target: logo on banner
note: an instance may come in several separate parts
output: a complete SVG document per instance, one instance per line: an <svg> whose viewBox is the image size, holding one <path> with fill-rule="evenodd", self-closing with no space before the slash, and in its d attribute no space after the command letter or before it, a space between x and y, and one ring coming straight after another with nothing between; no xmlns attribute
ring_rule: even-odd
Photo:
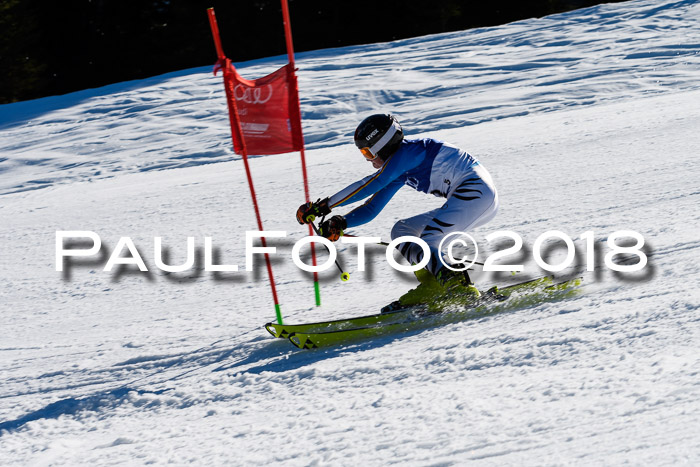
<svg viewBox="0 0 700 467"><path fill-rule="evenodd" d="M270 125L265 123L260 123L242 122L241 127L245 134L252 136L257 136L264 135L268 129Z"/></svg>
<svg viewBox="0 0 700 467"><path fill-rule="evenodd" d="M238 101L242 101L249 104L265 104L270 100L273 94L273 87L269 84L265 87L258 87L252 88L239 84L234 89L234 96ZM266 87L267 91L264 91Z"/></svg>

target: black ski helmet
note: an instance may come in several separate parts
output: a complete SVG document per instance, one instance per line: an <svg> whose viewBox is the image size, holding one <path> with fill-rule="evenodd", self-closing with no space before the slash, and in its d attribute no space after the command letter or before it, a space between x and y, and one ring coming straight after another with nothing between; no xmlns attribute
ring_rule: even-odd
<svg viewBox="0 0 700 467"><path fill-rule="evenodd" d="M404 138L402 128L397 119L392 114L375 114L364 119L357 128L354 135L354 140L356 145L362 152L368 160L372 160L374 156L378 156L383 160L387 160L399 147Z"/></svg>

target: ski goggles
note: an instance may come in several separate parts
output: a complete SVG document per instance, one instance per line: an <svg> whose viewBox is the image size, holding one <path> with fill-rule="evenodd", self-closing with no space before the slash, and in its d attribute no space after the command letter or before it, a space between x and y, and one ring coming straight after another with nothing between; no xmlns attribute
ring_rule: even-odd
<svg viewBox="0 0 700 467"><path fill-rule="evenodd" d="M391 126L387 129L383 136L375 143L371 147L364 147L359 149L363 155L368 161L372 161L377 158L378 154L394 137L397 132L401 131L401 128L397 121L393 121Z"/></svg>
<svg viewBox="0 0 700 467"><path fill-rule="evenodd" d="M360 148L360 151L367 161L372 161L376 159L377 155L372 153L371 149L368 147L363 147L365 148Z"/></svg>

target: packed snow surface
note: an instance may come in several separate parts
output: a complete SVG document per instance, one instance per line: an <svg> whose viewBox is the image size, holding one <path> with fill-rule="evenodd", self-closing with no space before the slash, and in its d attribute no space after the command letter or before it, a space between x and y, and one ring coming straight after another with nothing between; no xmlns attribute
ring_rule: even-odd
<svg viewBox="0 0 700 467"><path fill-rule="evenodd" d="M303 351L268 335L261 325L276 318L264 263L258 257L254 271L245 271L245 232L257 230L242 162L232 151L222 82L206 67L54 97L0 106L0 370L0 463L9 465L182 464L386 465L537 464L700 463L700 235L700 2L643 0L601 6L494 27L297 55L297 65L312 198L326 197L372 171L351 143L355 124L373 112L394 112L410 136L431 136L458 144L480 160L494 177L502 206L496 219L471 233L490 252L485 236L502 229L518 233L526 246L502 262L526 265L520 274L474 272L473 277L481 288L544 274L533 260L533 243L544 232L559 230L575 240L577 262L556 276L583 275L586 286L577 298L326 349ZM392 270L381 247L368 247L366 272L359 271L356 247L339 245L340 259L353 278L342 283L333 267L321 275L322 307L315 307L312 280L291 262L292 245L308 232L296 223L293 212L304 199L299 155L291 154L250 158L265 230L286 231L286 239L270 239L282 313L288 323L372 314L417 283L411 275ZM640 273L614 273L605 262L608 236L620 230L642 234L649 263ZM352 233L387 238L393 222L439 206L441 201L404 188L376 220ZM100 255L68 262L63 272L56 271L56 231L94 231L102 240ZM130 237L149 270L142 273L135 265L102 270L123 237ZM185 263L187 237L195 237L196 265L183 273L165 273L155 265L154 237L162 237L166 264ZM217 263L239 265L239 272L214 273L203 270L204 237L212 237ZM243 76L257 78L283 65L283 56L236 65ZM595 270L587 271L587 241L580 236L592 230L596 245ZM566 255L562 244L549 242L553 264ZM218 18L222 29L235 27L235 18Z"/></svg>

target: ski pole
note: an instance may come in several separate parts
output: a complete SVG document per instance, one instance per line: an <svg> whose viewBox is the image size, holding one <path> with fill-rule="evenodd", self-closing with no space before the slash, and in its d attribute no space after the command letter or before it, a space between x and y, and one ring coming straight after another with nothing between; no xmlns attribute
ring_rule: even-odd
<svg viewBox="0 0 700 467"><path fill-rule="evenodd" d="M340 265L337 259L335 259L335 264L341 274L340 279L344 282L348 281L350 277L349 273L344 271L342 267ZM308 217L312 220L309 222L317 236L322 236L315 224L314 225L313 220L315 220L315 217L311 216ZM324 243L324 245L329 253L330 255L330 250Z"/></svg>
<svg viewBox="0 0 700 467"><path fill-rule="evenodd" d="M377 245L388 246L389 246L389 243L381 241L376 243ZM481 265L479 266L484 266L485 264L481 262L475 261L471 264ZM345 234L344 236L357 238L357 236L355 235L349 234ZM515 271L512 272L515 273Z"/></svg>

